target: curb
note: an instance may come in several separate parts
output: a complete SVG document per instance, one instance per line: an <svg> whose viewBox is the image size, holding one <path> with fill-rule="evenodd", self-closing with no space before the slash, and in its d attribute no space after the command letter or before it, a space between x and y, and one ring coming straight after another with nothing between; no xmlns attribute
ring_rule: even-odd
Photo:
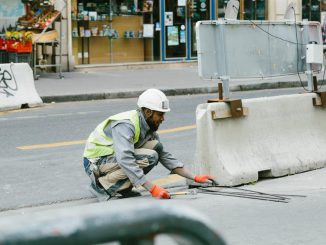
<svg viewBox="0 0 326 245"><path fill-rule="evenodd" d="M273 89L292 88L298 87L302 87L302 86L306 87L307 85L307 81L302 81L302 83L298 81L289 81L287 82L278 82L270 83L266 82L266 83L247 84L243 85L239 85L240 89L238 90L233 90L236 91L247 91L254 90ZM231 90L232 92L232 89Z"/></svg>
<svg viewBox="0 0 326 245"><path fill-rule="evenodd" d="M144 90L139 90L137 91L132 91L100 93L84 94L68 95L40 96L44 103L59 102L83 101L94 100L112 99L127 98L137 98ZM168 89L161 89L167 96L184 95L192 94L196 94L213 93L219 91L214 87L200 87L198 88L190 88Z"/></svg>
<svg viewBox="0 0 326 245"><path fill-rule="evenodd" d="M76 65L73 70L73 71L78 72L99 71L115 71L120 70L118 71L131 70L136 70L157 69L157 68L161 69L180 68L185 67L198 66L197 60L186 60L184 61L166 61L162 62L162 61L143 62L127 63L105 64L92 64Z"/></svg>
<svg viewBox="0 0 326 245"><path fill-rule="evenodd" d="M126 98L135 98L139 96L144 90L139 90L137 91L109 92L105 93L79 94L62 95L44 96L40 96L44 103L59 102L86 101L93 100L115 99ZM298 81L291 81L287 82L269 82L250 84L238 85L230 86L230 92L247 91L258 90L271 89L294 88L296 87L307 86L307 82L302 80L302 84ZM193 94L218 93L217 85L216 87L205 87L185 88L165 89L161 89L167 96L186 95ZM317 83L320 85L322 83Z"/></svg>
<svg viewBox="0 0 326 245"><path fill-rule="evenodd" d="M78 205L82 205L90 203L97 203L98 201L96 197L90 196L86 196L74 199L58 201L59 202L45 203L41 203L34 206L25 206L9 208L0 210L0 218L9 215L19 212L22 210L26 211L31 210L29 211L45 210L48 208L53 208L60 207L68 203L70 205L74 206ZM154 184L159 185L166 189L179 188L188 188L187 181L186 179L180 176L175 174L171 174L151 181ZM141 192L147 192L144 187L134 188Z"/></svg>

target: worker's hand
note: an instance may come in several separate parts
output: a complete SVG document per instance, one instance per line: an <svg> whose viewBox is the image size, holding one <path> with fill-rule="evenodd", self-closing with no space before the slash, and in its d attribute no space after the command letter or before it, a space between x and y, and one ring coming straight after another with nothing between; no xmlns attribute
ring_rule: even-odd
<svg viewBox="0 0 326 245"><path fill-rule="evenodd" d="M194 181L198 183L203 183L208 182L214 180L214 178L212 176L208 175L197 175L194 177Z"/></svg>
<svg viewBox="0 0 326 245"><path fill-rule="evenodd" d="M155 185L151 188L150 192L152 195L154 197L158 199L170 199L170 195L168 191L161 187L156 185Z"/></svg>

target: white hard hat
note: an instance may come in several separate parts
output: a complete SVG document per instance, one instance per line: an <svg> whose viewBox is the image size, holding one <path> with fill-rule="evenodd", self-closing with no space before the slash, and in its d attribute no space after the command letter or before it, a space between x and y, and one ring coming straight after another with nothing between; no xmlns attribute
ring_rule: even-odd
<svg viewBox="0 0 326 245"><path fill-rule="evenodd" d="M166 112L170 111L169 105L169 101L164 93L160 90L151 88L152 89L148 89L145 91L139 96L137 104L139 108L145 107L146 108L156 111L162 112Z"/></svg>

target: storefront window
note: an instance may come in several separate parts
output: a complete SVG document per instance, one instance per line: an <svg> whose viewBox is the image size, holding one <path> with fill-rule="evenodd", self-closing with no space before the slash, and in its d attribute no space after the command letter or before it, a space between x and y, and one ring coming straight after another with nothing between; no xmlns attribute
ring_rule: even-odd
<svg viewBox="0 0 326 245"><path fill-rule="evenodd" d="M247 1L243 1L243 7L244 11L243 15L243 19L256 20L263 20L267 19L265 15L266 6L266 0L251 0Z"/></svg>
<svg viewBox="0 0 326 245"><path fill-rule="evenodd" d="M72 25L73 47L73 52L76 64L92 64L115 63L137 62L150 61L154 60L154 52L153 43L154 35L153 14L154 0L95 0L91 1L81 0L72 0Z"/></svg>
<svg viewBox="0 0 326 245"><path fill-rule="evenodd" d="M193 0L192 3L192 10L190 15L191 27L191 57L196 57L197 55L197 46L196 39L195 26L197 21L204 20L209 20L210 18L210 4L209 0Z"/></svg>
<svg viewBox="0 0 326 245"><path fill-rule="evenodd" d="M102 64L152 61L156 61L168 59L191 59L196 58L197 54L195 30L195 25L198 20L207 20L211 18L211 0L99 0L72 0L72 28L73 52L75 59L75 64Z"/></svg>
<svg viewBox="0 0 326 245"><path fill-rule="evenodd" d="M165 0L165 9L164 18L166 38L165 39L166 54L165 58L172 58L176 57L181 58L186 58L186 4L180 6L178 2L174 0Z"/></svg>
<svg viewBox="0 0 326 245"><path fill-rule="evenodd" d="M265 12L266 8L265 7L265 0L257 0L256 3L256 19L258 20L262 20L266 19Z"/></svg>
<svg viewBox="0 0 326 245"><path fill-rule="evenodd" d="M307 19L311 21L320 21L321 2L323 2L320 0L303 0L302 3L302 19Z"/></svg>
<svg viewBox="0 0 326 245"><path fill-rule="evenodd" d="M268 0L239 0L240 4L239 15L240 15L240 19L248 20L264 20L268 18L267 16L267 12ZM223 18L225 14L225 10L228 2L230 1L228 0L218 0L218 16L219 18Z"/></svg>
<svg viewBox="0 0 326 245"><path fill-rule="evenodd" d="M326 45L326 0L322 0L324 1L321 1L320 9L321 9L320 17L320 21L322 29L322 33L323 45Z"/></svg>

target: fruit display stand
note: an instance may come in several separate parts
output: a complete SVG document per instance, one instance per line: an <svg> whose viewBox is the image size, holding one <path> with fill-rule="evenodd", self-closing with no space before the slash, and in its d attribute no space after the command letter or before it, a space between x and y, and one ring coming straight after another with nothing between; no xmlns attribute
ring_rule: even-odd
<svg viewBox="0 0 326 245"><path fill-rule="evenodd" d="M8 41L7 43L7 47L8 63L28 63L31 67L33 66L32 57L32 43L31 41L27 42L15 41Z"/></svg>
<svg viewBox="0 0 326 245"><path fill-rule="evenodd" d="M52 67L54 71L59 73L59 77L62 78L62 18L61 11L55 9L54 2L56 1L48 0L20 0L25 4L26 14L18 19L18 27L33 32L32 39L33 63L32 67L33 67L34 78L38 79L39 75L37 73L41 71L45 72ZM66 8L67 0L63 0L64 5L62 9ZM59 25L59 31L56 30L56 21Z"/></svg>
<svg viewBox="0 0 326 245"><path fill-rule="evenodd" d="M6 41L4 37L0 37L0 64L3 63L8 63L8 55L7 50Z"/></svg>
<svg viewBox="0 0 326 245"><path fill-rule="evenodd" d="M34 64L33 66L34 78L37 79L40 77L37 73L37 68L44 69L48 67L53 67L58 68L59 78L63 78L62 71L62 16L58 10L57 14L53 16L50 20L47 21L45 26L41 26L45 28L40 33L33 35L33 53L34 55L33 60ZM45 52L46 46L52 46L52 56L56 58L56 49L58 46L59 52L59 62L52 58L52 63L50 64L43 62L46 59L38 59L38 51L40 47L43 58L45 56ZM55 30L48 31L48 29L54 25L58 20L59 24L59 29L60 29L59 33Z"/></svg>
<svg viewBox="0 0 326 245"><path fill-rule="evenodd" d="M1 56L0 59L0 63L27 63L32 67L33 63L32 62L32 33L28 31L7 31L5 35L5 36L0 39L0 51Z"/></svg>

